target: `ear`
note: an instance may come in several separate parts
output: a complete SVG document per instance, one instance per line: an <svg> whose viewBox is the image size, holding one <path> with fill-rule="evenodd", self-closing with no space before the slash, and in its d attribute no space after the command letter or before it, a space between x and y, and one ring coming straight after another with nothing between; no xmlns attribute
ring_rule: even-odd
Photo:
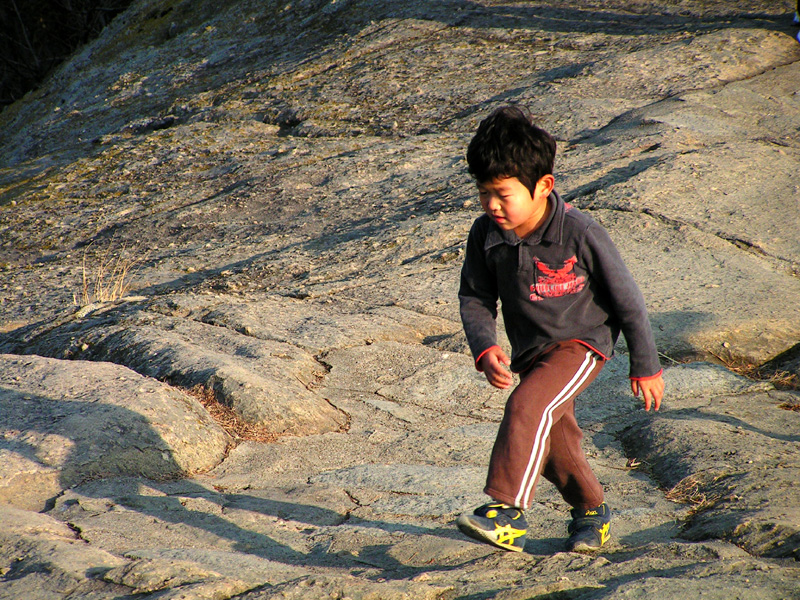
<svg viewBox="0 0 800 600"><path fill-rule="evenodd" d="M537 181L535 191L536 195L540 195L546 197L550 195L554 188L555 182L553 174L546 174Z"/></svg>

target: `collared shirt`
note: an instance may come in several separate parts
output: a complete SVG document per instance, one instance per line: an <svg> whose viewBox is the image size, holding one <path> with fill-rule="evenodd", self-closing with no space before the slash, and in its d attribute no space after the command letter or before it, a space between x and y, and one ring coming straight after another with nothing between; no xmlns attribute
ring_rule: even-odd
<svg viewBox="0 0 800 600"><path fill-rule="evenodd" d="M486 214L475 220L469 234L459 293L462 322L471 351L476 361L490 348L497 345L496 334L497 301L500 300L507 334L512 347L511 370L517 372L524 371L536 355L555 342L574 340L582 343L607 358L611 357L620 331L624 334L629 349L632 379L645 379L659 375L661 368L643 296L605 229L587 215L565 203L555 191L548 198L551 210L546 222L522 240L512 231L503 231Z"/></svg>

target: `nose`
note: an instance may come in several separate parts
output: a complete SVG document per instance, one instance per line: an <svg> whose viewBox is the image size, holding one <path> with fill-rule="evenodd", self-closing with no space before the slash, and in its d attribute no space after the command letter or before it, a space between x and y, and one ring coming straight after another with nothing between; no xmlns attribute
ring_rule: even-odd
<svg viewBox="0 0 800 600"><path fill-rule="evenodd" d="M500 205L499 198L493 194L490 195L487 203L487 207L490 211L495 212L500 209Z"/></svg>

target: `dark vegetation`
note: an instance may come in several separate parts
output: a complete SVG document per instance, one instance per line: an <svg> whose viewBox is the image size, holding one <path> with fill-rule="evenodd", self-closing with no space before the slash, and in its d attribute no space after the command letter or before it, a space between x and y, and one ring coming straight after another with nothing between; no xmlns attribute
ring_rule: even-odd
<svg viewBox="0 0 800 600"><path fill-rule="evenodd" d="M0 93L0 110L20 98L33 89L60 63L71 55L73 51L94 37L120 12L130 4L132 0L0 0Z"/></svg>

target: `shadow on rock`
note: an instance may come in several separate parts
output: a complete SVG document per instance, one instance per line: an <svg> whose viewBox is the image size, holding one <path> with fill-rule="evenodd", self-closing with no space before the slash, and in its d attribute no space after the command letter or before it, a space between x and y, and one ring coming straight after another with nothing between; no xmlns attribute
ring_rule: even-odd
<svg viewBox="0 0 800 600"><path fill-rule="evenodd" d="M114 364L4 355L0 379L0 502L28 510L43 511L66 523L89 544L98 545L118 555L144 559L181 558L208 565L216 571L231 571L230 576L241 578L242 563L248 556L263 559L262 570L274 561L299 572L310 565L329 566L374 564L390 573L403 566L391 553L393 536L399 533L453 538L456 533L429 527L350 517L354 501L337 486L300 486L293 490L255 490L251 493L223 493L186 476L211 469L224 459L230 439L193 399L169 387ZM268 572L257 582L272 580ZM348 545L355 536L362 545Z"/></svg>
<svg viewBox="0 0 800 600"><path fill-rule="evenodd" d="M224 558L240 571L248 556L283 564L286 568L371 566L380 569L385 578L404 577L414 570L392 556L392 543L363 544L368 539L389 540L397 533L453 538L456 534L451 531L383 521L352 519L344 504L332 509L303 497L303 492L275 490L253 490L253 494L217 492L193 480L159 481L124 478L92 482L66 492L56 503L52 513L80 532L83 539L109 547L118 553L144 558L180 557L189 559L220 571L220 566L214 563ZM348 538L359 541L351 548L337 540L334 534L340 527L349 530ZM271 568L265 563L253 563L264 569Z"/></svg>
<svg viewBox="0 0 800 600"><path fill-rule="evenodd" d="M795 489L800 470L800 452L798 448L800 416L781 407L796 400L796 394L772 391L746 393L736 396L721 396L709 399L692 408L680 408L681 401L651 418L640 418L620 433L621 440L629 456L635 456L648 465L653 477L668 489L667 497L693 506L681 536L692 541L715 539L727 540L758 556L800 559L800 520ZM696 399L689 398L682 402L698 404Z"/></svg>
<svg viewBox="0 0 800 600"><path fill-rule="evenodd" d="M169 479L213 468L225 457L231 440L197 402L164 384L143 378L129 370L111 364L71 363L34 356L23 357L0 355L0 431L0 454L3 458L0 462L0 501L30 510L40 510L50 504L61 491L90 480L108 476L139 475L154 479Z"/></svg>

